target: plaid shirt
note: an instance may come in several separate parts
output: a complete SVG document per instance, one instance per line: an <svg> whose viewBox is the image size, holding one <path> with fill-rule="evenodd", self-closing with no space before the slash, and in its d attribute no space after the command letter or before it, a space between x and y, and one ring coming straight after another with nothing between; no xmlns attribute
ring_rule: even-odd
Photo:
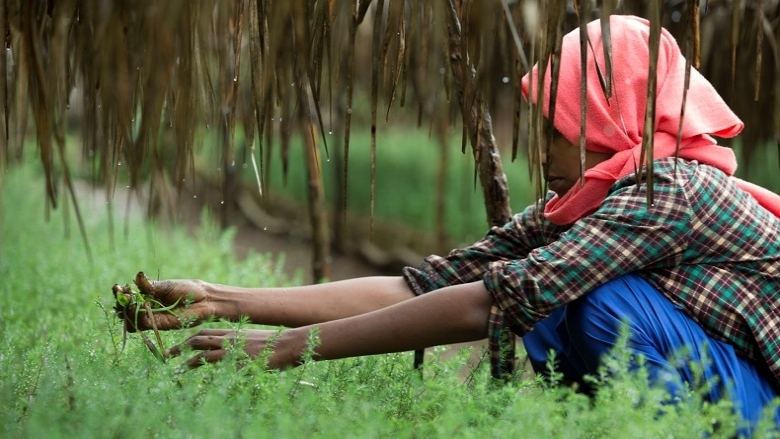
<svg viewBox="0 0 780 439"><path fill-rule="evenodd" d="M557 308L573 301L609 280L636 271L705 329L710 336L731 343L738 353L765 364L780 383L780 220L764 209L748 194L742 191L720 170L691 161L677 160L669 158L655 161L654 204L648 207L646 185L638 185L633 174L616 182L597 211L568 226L556 226L539 216L540 204L530 206L502 227L493 227L482 240L469 247L455 250L445 257L430 256L417 268L405 267L403 275L417 295L446 286L482 280L494 299L490 328L491 356L496 361L500 326L505 319L513 332L522 336Z"/></svg>

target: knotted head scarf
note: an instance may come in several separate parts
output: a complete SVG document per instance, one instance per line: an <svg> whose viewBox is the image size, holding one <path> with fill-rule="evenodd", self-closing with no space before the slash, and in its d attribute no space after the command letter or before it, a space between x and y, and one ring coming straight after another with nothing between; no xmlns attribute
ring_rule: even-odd
<svg viewBox="0 0 780 439"><path fill-rule="evenodd" d="M642 167L639 161L642 143L650 61L649 50L650 22L639 17L615 15L610 17L612 51L613 94L608 103L601 86L595 63L606 75L600 20L587 24L587 31L593 50L588 50L586 113L586 150L614 154L611 158L584 172L584 184L577 183L562 197L556 196L545 205L545 217L558 225L570 224L594 212L604 200L609 189L615 182ZM738 166L732 149L719 146L711 135L726 138L736 136L744 126L711 85L697 70L692 67L678 157L714 166L731 176ZM657 67L656 118L654 137L654 160L675 155L685 81L686 61L673 37L662 28ZM579 144L580 126L580 83L581 73L579 28L563 37L554 126L570 143ZM738 179L737 184L756 199L764 207L780 218L780 195ZM535 102L539 85L537 64L522 80L522 93ZM549 115L550 71L549 64L544 79L543 113Z"/></svg>

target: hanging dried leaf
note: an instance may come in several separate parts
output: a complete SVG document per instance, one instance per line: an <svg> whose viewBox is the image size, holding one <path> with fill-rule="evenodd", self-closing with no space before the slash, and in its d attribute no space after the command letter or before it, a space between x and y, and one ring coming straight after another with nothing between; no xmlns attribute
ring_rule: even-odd
<svg viewBox="0 0 780 439"><path fill-rule="evenodd" d="M377 0L372 33L372 51L371 86L370 105L371 109L370 148L370 227L370 236L373 237L374 225L375 192L376 188L376 143L377 121L378 90L379 84L380 66L383 62L381 55L382 36L382 18L384 7L384 0Z"/></svg>
<svg viewBox="0 0 780 439"><path fill-rule="evenodd" d="M685 40L684 52L686 60L684 85L682 102L681 107L677 135L675 153L675 157L678 157L681 140L688 94L690 84L691 68L697 59L697 55L699 38L697 33L699 29L698 24L696 24L688 28L688 34ZM689 15L688 20L693 23L698 23L699 8L699 0L690 0L688 4ZM675 161L675 173L677 164Z"/></svg>
<svg viewBox="0 0 780 439"><path fill-rule="evenodd" d="M764 24L765 19L764 6L764 0L759 0L756 9L756 53L755 76L755 86L754 101L758 101L759 99L761 83L761 76L763 56Z"/></svg>
<svg viewBox="0 0 780 439"><path fill-rule="evenodd" d="M612 67L612 48L610 24L610 16L614 14L617 7L618 0L604 0L601 9L601 20L600 22L602 34L602 49L605 61L604 74L599 76L604 90L605 98L608 104L613 92L612 85L613 74Z"/></svg>
<svg viewBox="0 0 780 439"><path fill-rule="evenodd" d="M0 57L0 96L0 139L3 139L0 143L0 177L7 166L10 140L8 126L9 110L8 106L7 93L8 88L7 79L7 56L3 53ZM0 36L3 48L10 49L9 42L6 37L10 34L10 29L6 29L7 21L6 1L0 2Z"/></svg>
<svg viewBox="0 0 780 439"><path fill-rule="evenodd" d="M511 160L514 162L517 158L519 150L521 128L522 110L525 104L523 94L520 86L518 86L526 72L530 72L530 68L527 58L523 62L520 50L513 51L514 67L512 71L511 82L514 86L513 116L512 123L512 147ZM507 10L508 12L506 19L513 28L512 34L516 45L519 43L521 50L524 43L520 39L519 35L517 32L517 23L522 23L521 8L517 7L514 12Z"/></svg>
<svg viewBox="0 0 780 439"><path fill-rule="evenodd" d="M732 91L736 80L737 48L739 42L740 26L742 16L743 0L733 0L731 3L732 30L731 35L731 71Z"/></svg>
<svg viewBox="0 0 780 439"><path fill-rule="evenodd" d="M588 50L590 43L587 27L591 13L592 6L589 0L578 0L576 3L580 25L579 29L580 45L580 123L579 147L580 151L580 162L579 173L580 185L584 185L584 180L586 149L587 105L587 88L588 66ZM593 63L597 65L595 55Z"/></svg>
<svg viewBox="0 0 780 439"><path fill-rule="evenodd" d="M357 31L358 19L358 0L349 0L350 7L346 10L346 16L349 23L349 31L347 53L348 60L347 63L346 110L344 130L343 167L343 182L342 197L344 201L344 206L348 206L347 185L348 180L349 160L350 134L351 129L353 100L356 62L355 56L355 40ZM345 215L344 222L346 225L346 217ZM346 208L344 214L346 215Z"/></svg>
<svg viewBox="0 0 780 439"><path fill-rule="evenodd" d="M657 80L657 69L661 30L661 19L660 14L661 6L659 0L650 0L648 6L648 12L650 24L648 85L643 132L642 148L639 159L637 181L642 181L640 173L643 167L645 168L645 182L647 186L647 203L653 205L653 169L655 121Z"/></svg>
<svg viewBox="0 0 780 439"><path fill-rule="evenodd" d="M547 35L543 45L544 60L551 59L551 83L549 101L549 111L547 129L546 135L548 144L552 139L554 130L555 110L561 59L562 38L564 34L563 29L563 22L565 14L565 2L555 1L549 5L549 17L547 23ZM541 83L539 87L540 95L540 99L536 102L542 102L544 88ZM542 80L543 76L540 75L540 83Z"/></svg>
<svg viewBox="0 0 780 439"><path fill-rule="evenodd" d="M401 71L404 66L405 52L406 47L405 42L406 33L405 26L405 0L390 0L388 11L388 15L386 31L383 41L383 45L380 57L383 63L383 75L387 76L388 57L387 57L391 42L395 41L398 49L395 61L395 69L392 73L390 80L391 84L386 114L385 121L389 121L389 115L391 106L394 101L399 81L402 75ZM392 37L395 32L396 38Z"/></svg>

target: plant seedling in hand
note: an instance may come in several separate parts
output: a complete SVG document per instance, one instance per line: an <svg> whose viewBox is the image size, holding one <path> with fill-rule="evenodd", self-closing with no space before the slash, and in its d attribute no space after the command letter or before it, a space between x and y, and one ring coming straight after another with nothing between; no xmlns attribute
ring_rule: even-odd
<svg viewBox="0 0 780 439"><path fill-rule="evenodd" d="M114 308L118 316L130 324L135 332L139 333L149 350L160 360L165 364L166 358L165 349L157 326L153 315L154 313L165 312L170 313L179 304L179 300L168 306L166 306L154 298L153 294L146 294L141 288L136 289L133 285L125 284L124 286L116 284L112 288L116 302ZM138 327L138 317L140 312L145 312L152 326L158 345L157 347ZM127 333L127 325L125 325L123 335L123 350L126 341ZM143 276L142 280L147 280L143 274L139 272L139 276ZM133 282L138 286L139 279L138 278Z"/></svg>

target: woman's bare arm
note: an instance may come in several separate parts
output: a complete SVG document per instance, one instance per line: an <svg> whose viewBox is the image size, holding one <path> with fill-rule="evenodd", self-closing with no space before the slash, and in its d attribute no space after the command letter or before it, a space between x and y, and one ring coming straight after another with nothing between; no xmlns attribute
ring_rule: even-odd
<svg viewBox="0 0 780 439"><path fill-rule="evenodd" d="M413 298L414 294L402 277L367 277L313 285L285 288L248 288L214 284L198 280L150 280L140 271L135 280L138 289L163 305L173 307L173 313L159 312L153 315L157 329L165 330L180 328L185 321L189 324L197 324L209 318L215 318L235 321L246 315L252 323L296 327L336 320L380 309ZM152 329L152 323L147 313L135 313L134 309L128 308L117 313L125 320L126 328L130 331ZM124 293L127 287L113 285L115 294Z"/></svg>
<svg viewBox="0 0 780 439"><path fill-rule="evenodd" d="M217 317L235 320L245 315L252 323L293 327L297 327L341 319L377 310L413 298L414 294L402 277L364 277L340 281L310 285L285 288L242 288L211 284L211 299L219 311Z"/></svg>
<svg viewBox="0 0 780 439"><path fill-rule="evenodd" d="M248 330L241 331L209 329L202 331L186 340L183 345L203 351L188 361L189 366L196 367L205 362L221 361L227 353L226 347L239 337L244 338L243 348L250 357L256 357L268 347L274 351L268 359L268 367L273 368L284 368L299 365L311 333L317 327L319 334L319 343L314 349L314 359L323 360L404 351L438 345L477 340L487 336L489 314L493 300L481 281L445 288L369 312L323 323L285 330L278 337L274 331ZM171 355L181 354L181 345L170 350Z"/></svg>

